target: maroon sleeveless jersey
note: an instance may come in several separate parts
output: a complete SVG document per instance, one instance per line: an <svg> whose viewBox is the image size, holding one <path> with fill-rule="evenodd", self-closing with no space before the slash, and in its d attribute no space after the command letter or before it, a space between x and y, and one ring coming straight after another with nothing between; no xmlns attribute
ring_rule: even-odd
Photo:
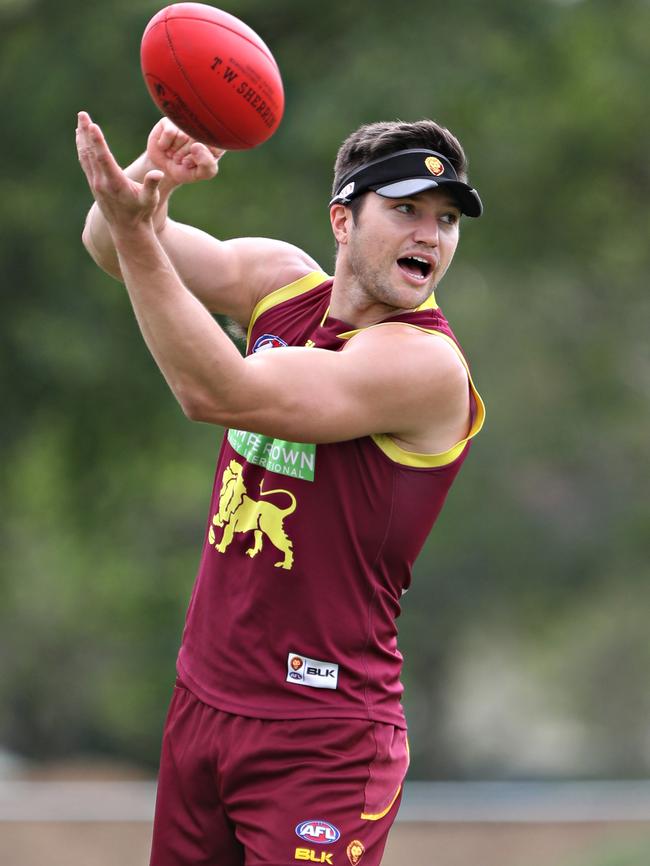
<svg viewBox="0 0 650 866"><path fill-rule="evenodd" d="M271 719L333 717L368 719L404 727L400 677L402 657L398 650L396 620L400 612L400 597L410 584L412 566L442 506L450 486L466 456L470 440L483 424L484 408L468 374L473 420L467 438L442 454L426 455L405 451L384 434L330 444L293 443L234 429L226 432L219 457L201 561L189 608L177 666L180 679L205 703L234 714ZM332 281L323 273L313 273L263 298L254 311L248 333L248 353L298 345L337 351L358 331L327 315ZM394 316L373 328L404 322L450 342L463 358L451 331L433 297L418 310Z"/></svg>

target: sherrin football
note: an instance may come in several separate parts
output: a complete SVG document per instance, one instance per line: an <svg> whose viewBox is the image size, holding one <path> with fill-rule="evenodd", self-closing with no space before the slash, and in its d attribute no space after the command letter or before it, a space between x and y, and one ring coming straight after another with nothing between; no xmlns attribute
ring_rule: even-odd
<svg viewBox="0 0 650 866"><path fill-rule="evenodd" d="M198 141L227 150L243 150L255 147L267 140L278 128L284 109L284 92L279 68L269 48L251 28L233 15L206 4L188 2L169 5L158 12L148 23L141 41L141 67L148 91L158 108L185 132Z"/></svg>

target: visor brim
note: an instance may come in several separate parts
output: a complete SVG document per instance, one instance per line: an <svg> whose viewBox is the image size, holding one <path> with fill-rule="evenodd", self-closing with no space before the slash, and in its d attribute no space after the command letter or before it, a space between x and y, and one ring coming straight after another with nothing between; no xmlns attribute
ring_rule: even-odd
<svg viewBox="0 0 650 866"><path fill-rule="evenodd" d="M379 186L370 186L372 190L383 197L390 198L401 198L414 196L429 189L438 188L449 188L449 193L456 199L463 214L472 217L479 217L483 211L482 203L478 194L473 188L459 181L447 180L438 181L428 178L410 178Z"/></svg>

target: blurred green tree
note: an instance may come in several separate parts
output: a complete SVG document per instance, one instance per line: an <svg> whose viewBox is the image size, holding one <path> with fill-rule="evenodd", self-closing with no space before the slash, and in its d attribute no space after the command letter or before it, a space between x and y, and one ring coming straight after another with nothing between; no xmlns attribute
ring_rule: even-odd
<svg viewBox="0 0 650 866"><path fill-rule="evenodd" d="M273 48L286 81L287 107L282 127L262 149L226 156L219 181L177 193L173 215L223 237L249 234L282 237L308 249L328 270L334 253L326 213L333 157L340 140L363 121L431 116L457 131L470 156L472 176L486 203L485 219L465 226L457 261L438 297L463 342L488 405L488 421L419 564L402 619L407 711L412 725L413 775L505 774L513 769L488 756L472 763L449 728L458 662L477 635L489 643L513 640L526 649L514 662L557 701L558 711L584 724L588 756L566 772L617 774L649 771L650 748L637 719L647 708L647 640L644 616L649 555L647 488L649 266L647 61L650 45L650 6L642 0L563 2L548 0L436 3L413 0L399 16L389 0L333 2L317 8L284 0L232 0L227 9L250 23ZM125 164L138 154L157 115L139 74L138 47L144 25L159 6L147 0L115 0L102 6L40 0L0 2L0 72L4 109L0 246L5 275L4 314L0 320L3 391L0 551L0 743L39 758L94 750L155 764L185 608L198 558L220 430L188 423L176 407L140 338L123 288L94 267L79 244L90 198L73 149L76 111L84 107L101 123L116 154Z"/></svg>

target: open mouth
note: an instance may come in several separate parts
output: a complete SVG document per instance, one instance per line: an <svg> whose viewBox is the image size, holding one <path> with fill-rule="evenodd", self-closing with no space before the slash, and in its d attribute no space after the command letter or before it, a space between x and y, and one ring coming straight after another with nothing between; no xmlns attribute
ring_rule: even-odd
<svg viewBox="0 0 650 866"><path fill-rule="evenodd" d="M409 256L398 259L397 263L401 270L405 272L411 278L423 281L427 279L431 273L432 269L432 264L423 258L416 256Z"/></svg>

